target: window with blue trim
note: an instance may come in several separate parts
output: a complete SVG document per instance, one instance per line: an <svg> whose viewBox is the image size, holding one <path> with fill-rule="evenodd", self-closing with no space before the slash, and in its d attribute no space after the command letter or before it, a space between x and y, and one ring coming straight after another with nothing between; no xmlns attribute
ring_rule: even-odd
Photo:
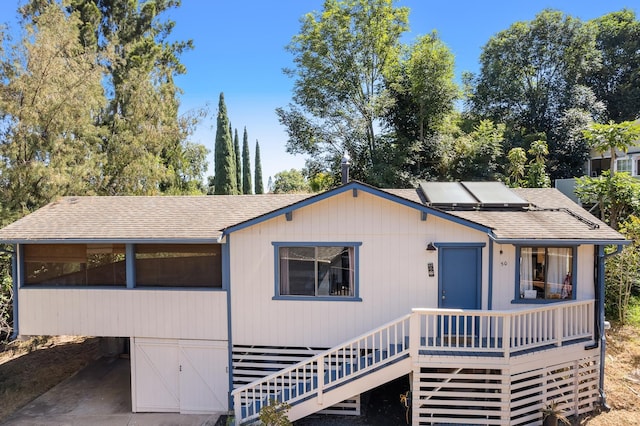
<svg viewBox="0 0 640 426"><path fill-rule="evenodd" d="M519 291L521 299L543 299L548 300L573 299L574 291L574 248L570 247L521 247L519 263Z"/></svg>
<svg viewBox="0 0 640 426"><path fill-rule="evenodd" d="M277 290L279 296L324 297L356 297L355 283L356 277L356 271L355 246L341 245L294 245L288 246L280 245L276 247L277 264Z"/></svg>

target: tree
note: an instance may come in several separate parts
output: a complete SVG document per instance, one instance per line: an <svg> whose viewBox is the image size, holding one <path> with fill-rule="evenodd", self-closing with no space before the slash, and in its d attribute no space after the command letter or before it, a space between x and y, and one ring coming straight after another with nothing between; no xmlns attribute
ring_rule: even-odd
<svg viewBox="0 0 640 426"><path fill-rule="evenodd" d="M300 193L309 192L310 188L301 170L291 169L289 170L276 173L274 179L272 193Z"/></svg>
<svg viewBox="0 0 640 426"><path fill-rule="evenodd" d="M489 120L483 120L469 133L465 133L458 126L453 126L448 130L450 139L447 143L450 147L445 161L447 165L447 178L453 180L499 180L501 176L500 163L502 152L504 125L495 125Z"/></svg>
<svg viewBox="0 0 640 426"><path fill-rule="evenodd" d="M243 140L242 163L242 194L252 194L252 181L250 161L250 157L248 137L247 131L245 126L243 134Z"/></svg>
<svg viewBox="0 0 640 426"><path fill-rule="evenodd" d="M236 175L236 180L237 194L243 194L242 175L242 168L241 153L240 149L238 133L237 129L235 129L234 138L234 155Z"/></svg>
<svg viewBox="0 0 640 426"><path fill-rule="evenodd" d="M255 194L263 194L264 192L261 161L260 154L260 149L258 140L256 140L255 151L255 159L254 163L255 167Z"/></svg>
<svg viewBox="0 0 640 426"><path fill-rule="evenodd" d="M613 175L606 171L601 176L593 178L588 176L583 177L576 180L576 185L575 192L583 204L588 205L597 205L601 220L609 224L612 228L617 229L619 223L625 221L632 215L640 217L640 182L626 173L618 173Z"/></svg>
<svg viewBox="0 0 640 426"><path fill-rule="evenodd" d="M507 182L510 187L521 187L524 183L523 179L525 175L526 153L524 149L518 147L510 150L507 156L509 163L507 169L508 171Z"/></svg>
<svg viewBox="0 0 640 426"><path fill-rule="evenodd" d="M587 84L594 92L600 101L604 101L606 108L606 115L602 121L611 120L617 122L637 119L640 112L640 22L636 18L634 11L629 9L620 10L595 19L591 21L595 28L596 38L596 46L601 55L602 61L602 66L588 72L585 78Z"/></svg>
<svg viewBox="0 0 640 426"><path fill-rule="evenodd" d="M233 147L231 135L229 131L229 122L223 93L220 92L217 119L217 126L215 142L215 175L214 186L216 195L222 194L229 195L237 194L237 182L235 166L235 156L233 152Z"/></svg>
<svg viewBox="0 0 640 426"><path fill-rule="evenodd" d="M355 178L366 180L370 169L377 164L379 139L375 129L380 128L390 104L390 97L384 85L385 77L397 63L400 49L400 36L407 30L408 8L395 8L392 0L325 0L322 12L309 13L302 18L301 32L294 37L287 48L294 56L295 69L286 70L287 74L295 79L293 93L293 102L287 109L278 108L277 113L288 134L287 152L308 154L326 169L337 166L344 153L348 152L352 160L352 173Z"/></svg>
<svg viewBox="0 0 640 426"><path fill-rule="evenodd" d="M635 216L630 216L627 220L623 222L620 230L632 243L624 247L621 253L606 259L605 274L605 306L607 317L613 319L617 320L624 324L629 320L631 298L634 293L637 295L640 290L638 283L640 282L640 219Z"/></svg>
<svg viewBox="0 0 640 426"><path fill-rule="evenodd" d="M193 166L182 159L191 155L188 140L198 115L178 115L179 91L174 82L174 77L187 71L179 58L184 51L192 48L191 41L169 42L174 23L161 16L169 10L180 5L179 0L149 0L141 4L139 0L120 1L108 0L71 0L66 3L68 12L77 13L81 20L81 41L86 46L95 48L101 55L99 63L107 71L104 79L109 99L104 112L96 116L102 128L101 149L105 156L103 183L98 192L108 195L129 194L151 194L161 192L178 193L181 187L194 188L202 183L184 185L183 179L191 174L181 168ZM33 0L21 9L25 17L36 18L42 5L49 2ZM202 163L195 168L203 169L205 163L203 156Z"/></svg>
<svg viewBox="0 0 640 426"><path fill-rule="evenodd" d="M473 86L470 101L471 112L481 118L492 119L495 123L506 123L508 139L517 145L523 145L527 135L543 133L549 146L549 168L554 178L569 177L582 174L583 160L588 153L586 146L569 146L573 141L568 141L566 133L561 130L561 122L567 110L578 107L577 102L587 100L594 101L595 97L576 96L576 92L591 91L582 85L584 75L599 67L599 53L595 45L595 35L591 27L577 19L557 11L545 10L536 16L533 21L515 23L505 30L492 37L484 47L480 58L481 68L480 75L471 82ZM591 113L593 105L578 105L581 109Z"/></svg>
<svg viewBox="0 0 640 426"><path fill-rule="evenodd" d="M97 54L95 50L80 43L79 20L77 14L67 15L58 4L52 3L41 10L36 23L24 21L25 35L21 43L3 53L0 65L0 158L0 196L3 218L13 220L48 203L57 196L73 194L92 194L104 179L99 166L106 160L100 152L100 132L93 119L99 115L105 101L102 86L102 70L97 65Z"/></svg>
<svg viewBox="0 0 640 426"><path fill-rule="evenodd" d="M546 142L541 140L537 140L532 143L528 152L533 158L530 162L527 171L527 187L532 188L546 188L551 186L551 182L546 170L546 156L549 154Z"/></svg>
<svg viewBox="0 0 640 426"><path fill-rule="evenodd" d="M612 176L615 172L616 149L626 153L630 147L637 143L640 139L640 124L630 121L618 123L611 121L607 124L592 123L589 129L583 132L585 139L591 143L592 148L601 154L605 152L609 151L610 155L610 169Z"/></svg>
<svg viewBox="0 0 640 426"><path fill-rule="evenodd" d="M397 176L393 182L382 182L393 186L407 184L416 179L428 179L438 175L438 169L442 159L437 148L437 138L433 137L454 110L455 102L459 95L459 89L454 80L454 56L444 43L439 39L436 32L419 38L413 46L407 48L397 68L387 80L387 85L394 101L385 118L388 129L392 134L393 142L388 144L393 150L390 156L393 163L387 163L383 167L398 167Z"/></svg>

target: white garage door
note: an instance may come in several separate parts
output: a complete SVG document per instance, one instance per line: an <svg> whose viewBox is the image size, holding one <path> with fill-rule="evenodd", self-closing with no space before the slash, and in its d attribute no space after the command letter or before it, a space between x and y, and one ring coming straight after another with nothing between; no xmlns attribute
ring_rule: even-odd
<svg viewBox="0 0 640 426"><path fill-rule="evenodd" d="M133 410L139 412L161 412L206 413L228 410L228 367L226 342L216 341L207 341L134 338L132 343L132 366Z"/></svg>

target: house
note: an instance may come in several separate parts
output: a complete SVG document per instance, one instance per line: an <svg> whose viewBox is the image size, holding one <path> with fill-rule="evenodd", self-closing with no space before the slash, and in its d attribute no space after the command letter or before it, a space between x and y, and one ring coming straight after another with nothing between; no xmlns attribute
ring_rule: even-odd
<svg viewBox="0 0 640 426"><path fill-rule="evenodd" d="M630 146L627 152L616 150L616 154L614 162L614 172L625 172L632 176L636 177L640 176L640 146ZM605 171L609 171L611 167L611 152L606 152L602 153L592 150L587 170L589 176L594 177L600 176Z"/></svg>
<svg viewBox="0 0 640 426"><path fill-rule="evenodd" d="M487 182L423 183L416 189L383 190L354 181L320 194L156 197L63 197L0 230L0 242L13 245L16 326L23 335L86 335L125 338L130 342L132 411L203 412L234 410L237 424L250 423L269 400L288 401L291 421L319 411L358 414L361 393L399 377L410 376L412 424L529 424L541 421L541 409L553 400L569 415L587 413L604 400L604 246L627 244L624 238L554 189L513 189Z"/></svg>

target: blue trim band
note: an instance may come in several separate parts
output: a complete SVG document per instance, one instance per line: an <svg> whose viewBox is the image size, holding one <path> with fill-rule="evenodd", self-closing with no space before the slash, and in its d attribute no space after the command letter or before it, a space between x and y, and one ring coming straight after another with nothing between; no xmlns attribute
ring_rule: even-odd
<svg viewBox="0 0 640 426"><path fill-rule="evenodd" d="M230 236L227 236L226 243L222 245L221 262L222 260L222 277L223 289L227 289L227 336L228 358L228 407L231 411L233 408L233 398L231 392L233 389L233 354L232 321L232 307L230 276Z"/></svg>
<svg viewBox="0 0 640 426"><path fill-rule="evenodd" d="M126 288L136 288L136 281L135 258L135 244L125 244L125 258L126 280Z"/></svg>

